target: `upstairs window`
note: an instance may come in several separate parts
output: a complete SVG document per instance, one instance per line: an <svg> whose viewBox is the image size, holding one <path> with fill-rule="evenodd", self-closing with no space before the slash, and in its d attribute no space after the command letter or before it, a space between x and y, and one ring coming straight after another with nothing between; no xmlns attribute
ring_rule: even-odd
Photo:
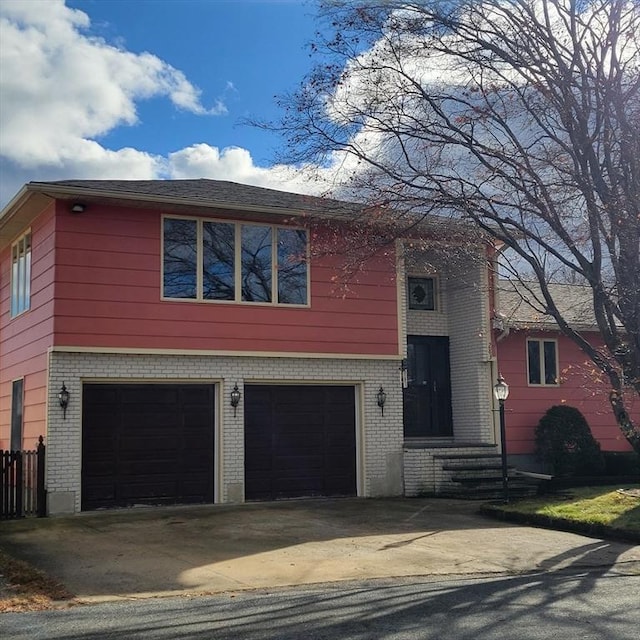
<svg viewBox="0 0 640 640"><path fill-rule="evenodd" d="M25 234L15 242L12 246L11 291L11 317L15 316L29 309L30 305L31 273L31 232Z"/></svg>
<svg viewBox="0 0 640 640"><path fill-rule="evenodd" d="M555 340L545 340L529 339L527 345L528 381L530 385L558 385L557 344Z"/></svg>
<svg viewBox="0 0 640 640"><path fill-rule="evenodd" d="M268 225L216 222L198 219L164 217L163 222L163 297L167 299L189 299L201 301L225 301L254 303L307 305L308 300L307 231L300 229L283 228Z"/></svg>
<svg viewBox="0 0 640 640"><path fill-rule="evenodd" d="M417 278L409 277L408 282L409 310L422 310L433 311L437 310L436 299L436 279L432 277L424 278Z"/></svg>

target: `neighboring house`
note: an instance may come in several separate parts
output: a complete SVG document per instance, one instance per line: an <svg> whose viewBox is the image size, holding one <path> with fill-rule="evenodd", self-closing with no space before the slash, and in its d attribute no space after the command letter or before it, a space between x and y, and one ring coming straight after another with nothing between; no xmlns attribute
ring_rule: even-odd
<svg viewBox="0 0 640 640"><path fill-rule="evenodd" d="M220 503L308 496L396 496L438 491L443 481L443 458L497 452L492 386L496 376L486 262L473 253L451 262L434 250L405 268L399 244L385 256L369 258L349 286L340 286L344 256L314 251L314 243L322 244L325 226L348 235L354 207L332 201L220 181L103 181L29 182L0 214L0 448L33 448L39 435L45 436L48 512L59 513L153 503ZM70 394L64 410L58 398L63 389ZM448 240L441 227L435 234L444 247Z"/></svg>
<svg viewBox="0 0 640 640"><path fill-rule="evenodd" d="M594 437L600 443L602 451L630 451L631 447L615 421L608 399L609 387L604 376L572 340L561 334L553 319L544 313L540 304L536 302L538 288L532 283L520 283L499 279L496 289L496 314L494 319L497 353L500 371L509 385L510 393L505 408L509 460L521 469L539 470L540 462L535 456L535 428L540 419L551 406L564 404L575 407L585 416ZM604 346L597 329L593 312L591 291L590 287L568 284L550 284L550 288L559 309L570 326L584 334L592 345L599 348ZM633 418L640 421L640 406L636 403L631 409Z"/></svg>

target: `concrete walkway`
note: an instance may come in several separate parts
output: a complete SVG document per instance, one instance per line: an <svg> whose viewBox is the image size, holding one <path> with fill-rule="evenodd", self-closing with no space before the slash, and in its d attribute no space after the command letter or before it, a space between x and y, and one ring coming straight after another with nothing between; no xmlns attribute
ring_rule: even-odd
<svg viewBox="0 0 640 640"><path fill-rule="evenodd" d="M145 508L78 515L71 517L1 522L0 547L17 557L25 559L61 581L81 601L166 595L197 594L347 580L424 575L523 573L585 567L613 568L640 576L640 546L498 522L476 514L478 505L472 502L426 499L348 499L340 500L312 500L244 505L168 508Z"/></svg>

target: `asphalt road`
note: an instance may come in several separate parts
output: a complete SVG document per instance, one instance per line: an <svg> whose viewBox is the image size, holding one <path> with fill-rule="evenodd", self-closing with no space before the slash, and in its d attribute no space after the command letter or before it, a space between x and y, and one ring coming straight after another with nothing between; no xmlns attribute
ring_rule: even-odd
<svg viewBox="0 0 640 640"><path fill-rule="evenodd" d="M7 640L131 640L135 639L162 640L185 638L192 640L240 639L247 640L328 639L335 640L431 640L638 640L640 627L640 576L626 574L622 570L590 568L578 571L563 571L512 576L456 579L451 577L390 579L320 585L272 590L244 591L205 597L175 597L120 601L53 611L3 614L0 618L0 637Z"/></svg>

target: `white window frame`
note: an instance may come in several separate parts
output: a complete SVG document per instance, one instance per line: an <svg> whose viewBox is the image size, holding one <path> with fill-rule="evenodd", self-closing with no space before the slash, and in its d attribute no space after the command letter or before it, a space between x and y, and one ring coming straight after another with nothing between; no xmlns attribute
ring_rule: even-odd
<svg viewBox="0 0 640 640"><path fill-rule="evenodd" d="M10 296L11 318L16 317L24 313L30 309L31 285L32 236L30 228L18 238L11 246L11 283Z"/></svg>
<svg viewBox="0 0 640 640"><path fill-rule="evenodd" d="M221 304L235 304L273 306L288 308L306 308L310 307L311 292L310 287L310 260L309 231L303 227L267 224L258 222L182 216L163 215L161 219L161 257L160 284L161 300L171 302L189 302ZM180 298L168 297L164 295L164 223L166 219L175 220L194 220L196 224L196 298ZM203 247L203 230L205 222L230 224L234 225L234 284L235 300L220 300L204 299L203 294L203 266L204 262ZM272 301L268 302L260 301L247 301L242 299L242 225L269 227L272 231L271 261L272 277ZM305 261L306 267L306 303L278 303L278 229L306 231L306 239Z"/></svg>
<svg viewBox="0 0 640 640"><path fill-rule="evenodd" d="M558 343L557 339L551 338L526 338L526 374L528 386L535 387L554 387L560 385L559 374L559 356ZM556 377L554 383L546 383L546 373L544 355L544 343L554 343L555 369ZM538 351L540 383L532 383L530 378L529 343L536 343L538 346Z"/></svg>

